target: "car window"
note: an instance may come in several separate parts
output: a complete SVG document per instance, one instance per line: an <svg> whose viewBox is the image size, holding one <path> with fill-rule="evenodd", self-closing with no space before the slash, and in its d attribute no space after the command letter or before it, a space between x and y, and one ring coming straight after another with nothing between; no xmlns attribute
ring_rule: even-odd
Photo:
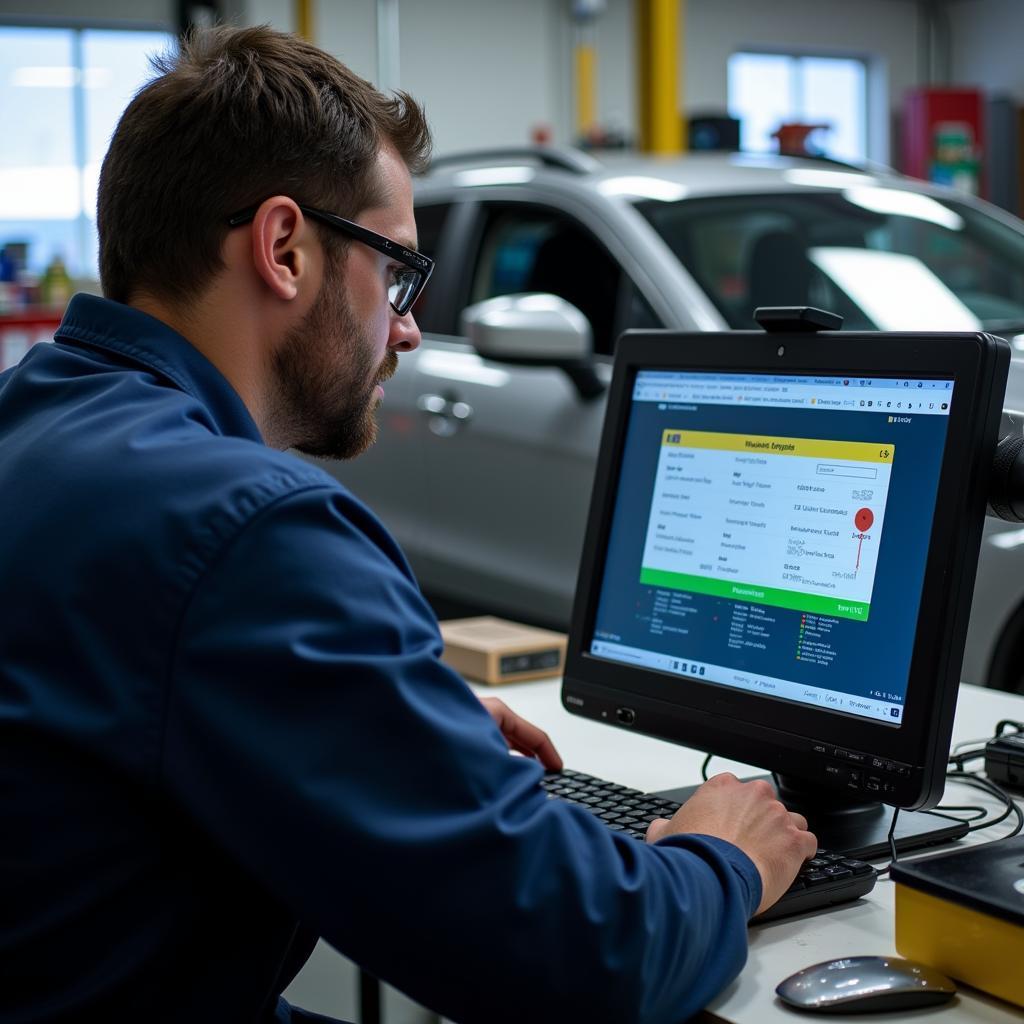
<svg viewBox="0 0 1024 1024"><path fill-rule="evenodd" d="M451 206L447 203L417 205L415 212L418 251L431 258L436 260L441 237ZM431 332L444 332L440 320L440 310L436 301L438 292L428 283L427 287L422 291L415 304L412 311L417 323L422 331Z"/></svg>
<svg viewBox="0 0 1024 1024"><path fill-rule="evenodd" d="M686 200L675 203L642 203L638 206L734 329L754 326L753 309L766 305L812 305L843 315L846 329L894 329L911 319L920 321L920 328L999 330L1024 324L1024 235L968 205L892 188L855 188L842 193L785 193Z"/></svg>
<svg viewBox="0 0 1024 1024"><path fill-rule="evenodd" d="M524 292L553 293L580 309L592 326L595 353L610 354L616 337L627 326L659 326L653 311L604 246L576 221L559 212L531 206L496 205L487 211L481 243L471 285L469 302L476 302L496 296Z"/></svg>

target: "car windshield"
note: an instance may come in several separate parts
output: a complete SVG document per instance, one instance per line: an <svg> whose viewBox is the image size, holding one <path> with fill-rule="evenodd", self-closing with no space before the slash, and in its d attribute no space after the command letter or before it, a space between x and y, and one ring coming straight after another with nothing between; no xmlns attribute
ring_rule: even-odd
<svg viewBox="0 0 1024 1024"><path fill-rule="evenodd" d="M864 185L837 192L783 193L688 199L675 202L642 201L636 204L735 330L756 326L752 313L758 306L785 305L815 306L843 315L846 330L986 330L998 333L1024 332L1024 233L967 204L901 189Z"/></svg>

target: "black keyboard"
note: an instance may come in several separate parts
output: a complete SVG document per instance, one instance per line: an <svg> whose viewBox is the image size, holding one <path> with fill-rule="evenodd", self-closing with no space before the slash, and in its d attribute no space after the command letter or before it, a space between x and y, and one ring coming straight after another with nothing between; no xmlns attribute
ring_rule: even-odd
<svg viewBox="0 0 1024 1024"><path fill-rule="evenodd" d="M608 828L640 841L645 839L647 827L654 818L670 818L679 807L679 803L579 772L566 769L559 773L548 773L541 782L549 796L584 806L605 822ZM755 924L794 914L823 908L857 899L874 889L877 871L869 863L819 849L815 857L805 863L787 892L767 911L752 920Z"/></svg>

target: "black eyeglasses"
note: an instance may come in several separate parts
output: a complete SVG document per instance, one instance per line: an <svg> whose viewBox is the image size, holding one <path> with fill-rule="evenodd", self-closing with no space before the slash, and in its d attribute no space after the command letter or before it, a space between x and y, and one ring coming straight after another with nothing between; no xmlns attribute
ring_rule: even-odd
<svg viewBox="0 0 1024 1024"><path fill-rule="evenodd" d="M424 288L433 270L434 260L386 237L330 212L298 204L301 211L306 215L344 232L355 239L403 264L403 268L394 268L388 288L388 297L391 306L400 317L407 314ZM229 217L228 221L229 227L237 227L253 219L259 206L252 206Z"/></svg>

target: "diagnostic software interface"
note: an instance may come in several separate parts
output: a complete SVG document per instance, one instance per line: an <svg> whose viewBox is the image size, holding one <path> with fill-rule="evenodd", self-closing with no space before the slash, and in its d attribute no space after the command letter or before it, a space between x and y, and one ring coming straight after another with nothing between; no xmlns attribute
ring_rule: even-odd
<svg viewBox="0 0 1024 1024"><path fill-rule="evenodd" d="M898 725L901 721L953 388L952 380L762 375L651 370L636 375L590 654L732 688Z"/></svg>

